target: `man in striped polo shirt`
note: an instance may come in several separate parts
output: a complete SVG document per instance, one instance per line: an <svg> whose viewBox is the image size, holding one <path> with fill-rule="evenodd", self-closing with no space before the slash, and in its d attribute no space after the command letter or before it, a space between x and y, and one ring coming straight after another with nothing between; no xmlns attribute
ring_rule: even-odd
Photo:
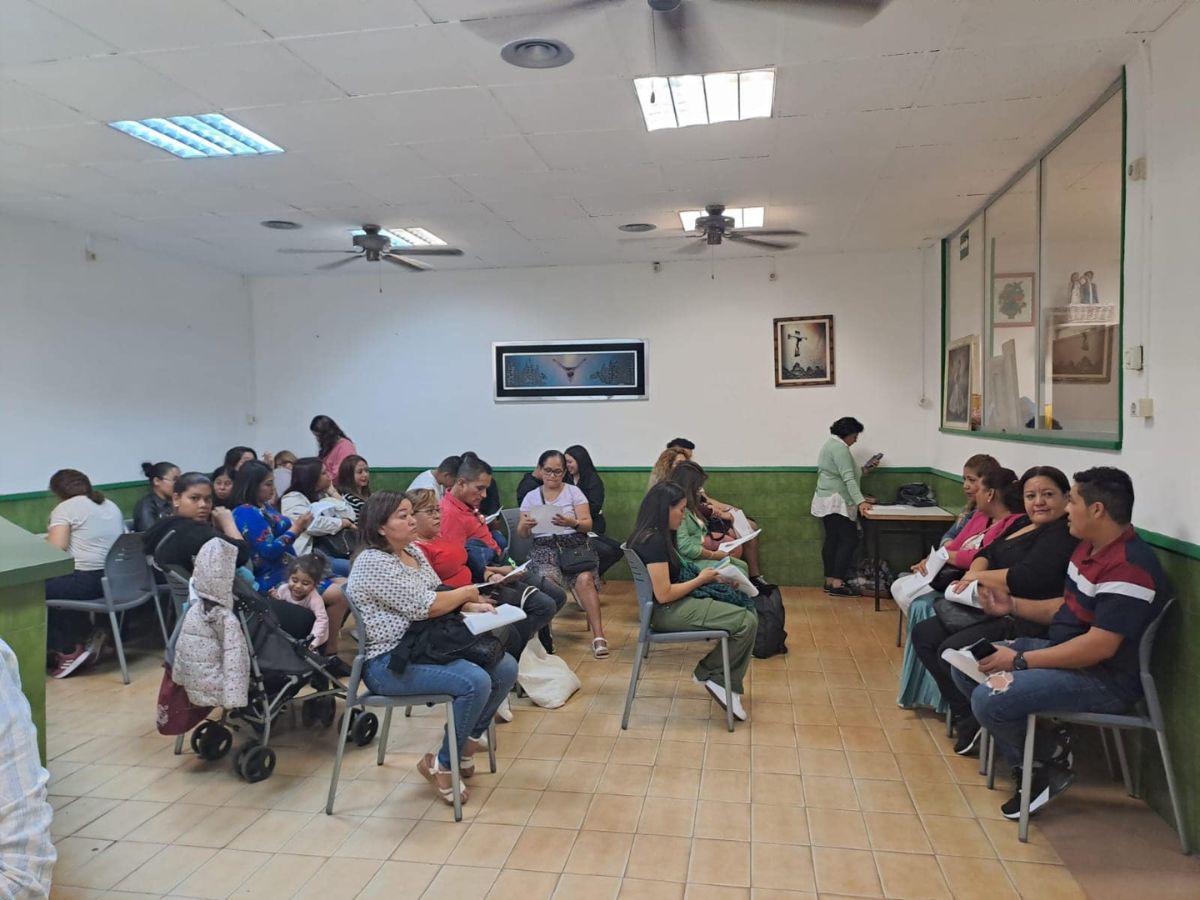
<svg viewBox="0 0 1200 900"><path fill-rule="evenodd" d="M1013 767L1018 785L1028 714L1046 711L1124 713L1143 695L1139 675L1139 641L1169 597L1169 585L1153 550L1137 536L1131 524L1134 493L1129 475L1117 468L1099 467L1076 473L1067 504L1070 532L1081 540L1069 563L1061 603L1024 601L997 589L979 591L981 603L989 614L1022 616L1049 625L1047 638L1021 638L1002 646L979 663L988 680L980 685L956 672L956 682L971 698L975 718L996 740L997 747ZM1046 729L1036 735L1030 811L1038 810L1073 782L1072 760L1065 732ZM1002 805L1002 813L1011 820L1020 817L1020 791Z"/></svg>

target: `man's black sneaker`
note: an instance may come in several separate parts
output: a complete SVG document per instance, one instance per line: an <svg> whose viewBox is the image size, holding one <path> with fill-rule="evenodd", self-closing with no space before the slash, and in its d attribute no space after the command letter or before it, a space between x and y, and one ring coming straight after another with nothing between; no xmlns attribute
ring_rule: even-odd
<svg viewBox="0 0 1200 900"><path fill-rule="evenodd" d="M979 724L973 716L968 715L957 721L956 725L957 731L957 739L954 749L955 754L962 756L974 755L980 742L981 730Z"/></svg>
<svg viewBox="0 0 1200 900"><path fill-rule="evenodd" d="M749 579L752 585L762 594L769 594L778 587L776 585L767 581L760 575L756 576L751 576Z"/></svg>
<svg viewBox="0 0 1200 900"><path fill-rule="evenodd" d="M844 584L836 587L827 586L824 591L832 596L851 597L856 597L860 596L859 592L848 585Z"/></svg>
<svg viewBox="0 0 1200 900"><path fill-rule="evenodd" d="M1072 769L1053 765L1041 765L1034 768L1031 781L1029 810L1032 815L1069 787L1074 781L1074 773ZM1009 820L1018 820L1020 816L1021 798L1020 794L1021 770L1018 766L1012 770L1017 789L1013 796L1001 806L1002 815Z"/></svg>

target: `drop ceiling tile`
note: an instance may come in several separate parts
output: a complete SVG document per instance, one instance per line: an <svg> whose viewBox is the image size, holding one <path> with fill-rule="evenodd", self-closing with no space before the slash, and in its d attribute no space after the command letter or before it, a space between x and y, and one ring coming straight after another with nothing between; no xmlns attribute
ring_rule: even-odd
<svg viewBox="0 0 1200 900"><path fill-rule="evenodd" d="M1106 37L1132 30L1156 27L1180 5L1178 0L1110 0L1081 4L1075 0L974 0L963 6L962 22L951 46L978 49L993 48L1001 45L1022 46Z"/></svg>
<svg viewBox="0 0 1200 900"><path fill-rule="evenodd" d="M224 110L286 103L290 104L332 99L344 96L344 92L284 47L270 41L251 44L206 47L142 54L136 57L147 66L209 100L213 107Z"/></svg>
<svg viewBox="0 0 1200 900"><path fill-rule="evenodd" d="M527 172L545 172L549 169L524 137L518 134L482 140L465 140L437 141L409 144L409 149L429 165L445 175L504 175Z"/></svg>
<svg viewBox="0 0 1200 900"><path fill-rule="evenodd" d="M170 157L165 152L148 144L131 138L103 124L69 126L12 132L6 136L9 143L22 145L36 151L36 164L92 164L157 160L161 157ZM196 162L182 160L176 162Z"/></svg>
<svg viewBox="0 0 1200 900"><path fill-rule="evenodd" d="M7 68L42 61L59 60L112 52L112 46L54 13L26 0L5 0L3 15L3 24L0 28L0 66Z"/></svg>
<svg viewBox="0 0 1200 900"><path fill-rule="evenodd" d="M231 5L276 37L330 34L428 23L429 19L415 0L389 0L385 4L374 0L339 0L335 4L325 0L227 0Z"/></svg>
<svg viewBox="0 0 1200 900"><path fill-rule="evenodd" d="M528 136L528 141L553 170L592 170L626 166L648 158L651 153L650 135L640 125L633 129L532 134Z"/></svg>
<svg viewBox="0 0 1200 900"><path fill-rule="evenodd" d="M0 132L79 124L88 122L85 116L18 83L10 81L0 81Z"/></svg>
<svg viewBox="0 0 1200 900"><path fill-rule="evenodd" d="M501 105L518 125L522 133L530 134L548 132L621 129L631 129L643 125L632 81L609 79L596 81L511 85L492 88L492 92Z"/></svg>
<svg viewBox="0 0 1200 900"><path fill-rule="evenodd" d="M892 148L897 144L912 113L912 109L884 109L863 112L831 113L784 117L772 120L775 124L776 132L772 157L784 160L814 154L845 153L853 154L869 153Z"/></svg>
<svg viewBox="0 0 1200 900"><path fill-rule="evenodd" d="M367 116L382 122L381 130L390 138L389 143L407 143L464 138L478 138L517 133L517 128L510 117L487 90L480 88L453 88L449 89L411 92L361 98L351 102L361 104Z"/></svg>
<svg viewBox="0 0 1200 900"><path fill-rule="evenodd" d="M688 208L687 195L660 189L661 190L636 192L626 190L577 194L575 200L592 217L611 217L622 216L624 222L637 221L657 222L667 211L676 216L673 225L678 226L677 210ZM668 215L666 224L672 224ZM698 202L691 209L703 204Z"/></svg>
<svg viewBox="0 0 1200 900"><path fill-rule="evenodd" d="M990 101L932 106L915 107L908 111L907 123L899 137L899 146L909 146L935 144L956 144L1019 138L1028 133L1031 124L1048 110L1052 101L1038 98Z"/></svg>
<svg viewBox="0 0 1200 900"><path fill-rule="evenodd" d="M1051 44L1008 46L991 46L979 49L946 51L938 54L927 85L919 94L918 104L932 106L976 101L1052 97L1068 86L1071 74L1083 71L1100 59L1104 49L1097 41L1086 40Z"/></svg>
<svg viewBox="0 0 1200 900"><path fill-rule="evenodd" d="M1003 173L1013 174L1033 157L1038 148L1023 139L954 145L933 145L898 148L890 155L880 173L880 178L941 178Z"/></svg>
<svg viewBox="0 0 1200 900"><path fill-rule="evenodd" d="M2 180L6 187L19 186L33 193L54 194L85 199L96 194L112 193L124 189L124 185L93 167L74 165L23 166L6 172Z"/></svg>
<svg viewBox="0 0 1200 900"><path fill-rule="evenodd" d="M351 181L375 198L391 206L402 209L432 205L461 203L469 200L469 196L454 180L444 177L427 177L413 178L397 173L374 178L354 176Z"/></svg>
<svg viewBox="0 0 1200 900"><path fill-rule="evenodd" d="M224 2L192 2L185 7L160 0L38 0L42 5L121 50L132 51L186 47L263 40L266 36L261 27L248 20Z"/></svg>
<svg viewBox="0 0 1200 900"><path fill-rule="evenodd" d="M323 144L306 150L306 156L315 163L343 174L350 173L351 181L369 178L382 182L440 177L440 171L407 146L400 144L382 144L370 142L342 143L336 144Z"/></svg>
<svg viewBox="0 0 1200 900"><path fill-rule="evenodd" d="M779 62L786 64L841 59L877 57L942 49L950 43L959 26L964 5L957 0L906 0L906 2L889 4L871 20L861 25L832 21L820 15L820 11L797 3L779 26L782 35Z"/></svg>
<svg viewBox="0 0 1200 900"><path fill-rule="evenodd" d="M776 119L759 119L658 131L647 134L646 148L650 159L665 166L679 162L767 157L775 150L778 125Z"/></svg>
<svg viewBox="0 0 1200 900"><path fill-rule="evenodd" d="M101 122L209 112L210 101L172 81L129 56L104 56L34 64L5 70L10 78L43 95L79 111L93 119Z"/></svg>
<svg viewBox="0 0 1200 900"><path fill-rule="evenodd" d="M289 39L284 46L353 96L471 85L475 81L444 36L444 30L450 26L425 25Z"/></svg>
<svg viewBox="0 0 1200 900"><path fill-rule="evenodd" d="M911 53L870 59L841 60L810 64L782 66L777 69L775 110L777 115L789 116L828 112L841 112L901 108L913 106L938 53Z"/></svg>

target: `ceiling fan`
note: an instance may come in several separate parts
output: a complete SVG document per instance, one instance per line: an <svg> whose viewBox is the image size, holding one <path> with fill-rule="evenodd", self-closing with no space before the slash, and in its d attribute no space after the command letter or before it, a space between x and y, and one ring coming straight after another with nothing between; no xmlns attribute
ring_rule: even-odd
<svg viewBox="0 0 1200 900"><path fill-rule="evenodd" d="M342 259L320 265L315 268L322 270L334 269L361 259L371 262L386 261L395 265L417 271L424 271L431 268L420 261L407 258L413 256L463 256L463 250L443 245L424 245L393 248L391 238L380 234L381 228L376 224L363 224L362 228L363 234L357 234L352 237L353 250L314 250L294 248L278 249L279 253L325 253L348 254Z"/></svg>
<svg viewBox="0 0 1200 900"><path fill-rule="evenodd" d="M695 229L699 234L690 234L672 236L677 239L681 237L688 240L689 244L674 251L681 253L700 253L707 247L720 245L726 240L738 243L780 250L794 249L797 243L765 240L761 237L806 236L806 232L792 229L754 229L750 232L735 231L735 221L732 217L724 215L725 208L724 204L710 204L705 207L705 215L698 217L695 222ZM643 239L625 239L627 240L647 240Z"/></svg>

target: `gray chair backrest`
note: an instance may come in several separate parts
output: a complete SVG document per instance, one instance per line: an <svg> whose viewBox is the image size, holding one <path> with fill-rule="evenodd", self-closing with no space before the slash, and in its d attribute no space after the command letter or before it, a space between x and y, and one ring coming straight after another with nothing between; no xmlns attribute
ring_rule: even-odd
<svg viewBox="0 0 1200 900"><path fill-rule="evenodd" d="M1158 630L1175 599L1170 597L1163 605L1157 616L1146 628L1139 642L1139 673L1149 717L1154 727L1160 730L1163 726L1163 718L1155 680L1151 671L1151 664L1154 644Z"/></svg>
<svg viewBox="0 0 1200 900"><path fill-rule="evenodd" d="M532 539L521 537L518 530L520 515L520 510L516 508L506 508L501 510L501 515L505 523L509 538L508 555L517 563L523 563L528 559L532 545Z"/></svg>
<svg viewBox="0 0 1200 900"><path fill-rule="evenodd" d="M632 575L639 607L639 623L643 629L648 627L650 617L655 601L652 581L645 565L636 552L625 546L624 551L625 558Z"/></svg>
<svg viewBox="0 0 1200 900"><path fill-rule="evenodd" d="M110 598L116 600L126 600L134 598L140 594L154 591L153 576L147 562L142 535L137 533L127 533L119 536L108 552L105 563L105 577Z"/></svg>
<svg viewBox="0 0 1200 900"><path fill-rule="evenodd" d="M362 670L365 663L364 650L367 642L366 637L366 630L360 610L347 585L343 592L354 620L354 632L357 649L351 668L351 672L347 684L346 705L347 709L355 706L360 695L370 693L369 689L362 682Z"/></svg>
<svg viewBox="0 0 1200 900"><path fill-rule="evenodd" d="M170 591L177 621L183 618L186 607L190 600L189 587L189 578L179 567L170 566L166 573L167 581Z"/></svg>

